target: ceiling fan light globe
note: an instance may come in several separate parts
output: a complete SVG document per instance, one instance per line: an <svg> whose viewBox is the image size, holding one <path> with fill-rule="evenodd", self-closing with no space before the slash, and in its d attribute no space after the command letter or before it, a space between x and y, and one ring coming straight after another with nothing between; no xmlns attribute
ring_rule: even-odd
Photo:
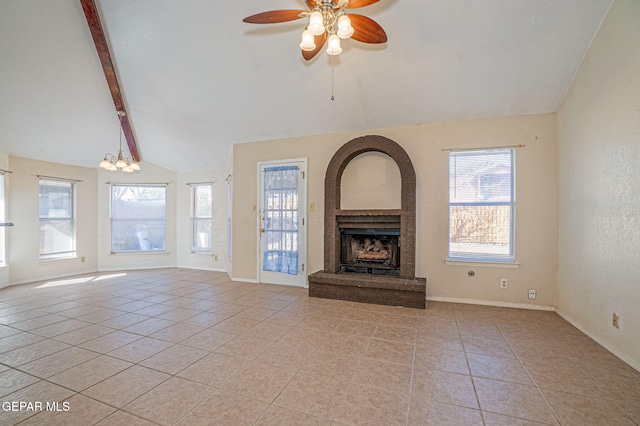
<svg viewBox="0 0 640 426"><path fill-rule="evenodd" d="M324 33L325 29L324 22L324 18L321 12L315 11L310 16L309 24L308 29L314 36L318 36Z"/></svg>
<svg viewBox="0 0 640 426"><path fill-rule="evenodd" d="M129 173L133 173L133 171L134 171L130 165L126 165L122 170L124 172Z"/></svg>
<svg viewBox="0 0 640 426"><path fill-rule="evenodd" d="M340 39L338 35L337 34L333 34L328 38L328 43L327 54L332 55L337 55L341 53L342 49L340 45Z"/></svg>
<svg viewBox="0 0 640 426"><path fill-rule="evenodd" d="M350 18L346 15L342 15L338 20L338 29L337 33L340 38L343 39L349 38L353 35L354 31L353 27L352 27Z"/></svg>
<svg viewBox="0 0 640 426"><path fill-rule="evenodd" d="M117 169L117 168L113 162L110 162L108 167L106 167L106 170L111 171L116 171Z"/></svg>
<svg viewBox="0 0 640 426"><path fill-rule="evenodd" d="M300 48L305 51L311 51L315 50L316 47L314 39L314 35L308 30L305 30L302 34L302 40L300 44Z"/></svg>
<svg viewBox="0 0 640 426"><path fill-rule="evenodd" d="M140 171L141 169L138 163L134 161L130 164L130 168L134 171Z"/></svg>
<svg viewBox="0 0 640 426"><path fill-rule="evenodd" d="M342 39L347 39L351 37L354 33L354 29L351 27L345 30L341 29L340 28L337 32L337 35Z"/></svg>

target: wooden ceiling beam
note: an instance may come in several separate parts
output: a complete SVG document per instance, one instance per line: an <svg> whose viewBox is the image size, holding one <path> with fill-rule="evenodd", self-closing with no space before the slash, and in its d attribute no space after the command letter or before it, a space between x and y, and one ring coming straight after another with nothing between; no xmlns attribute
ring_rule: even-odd
<svg viewBox="0 0 640 426"><path fill-rule="evenodd" d="M136 161L140 161L141 157L138 148L131 126L129 115L126 109L123 97L116 75L115 69L95 2L95 0L80 0L94 43L97 52L103 69L104 73L114 104L116 111L121 111L126 114L122 117L122 130L125 136L130 153Z"/></svg>

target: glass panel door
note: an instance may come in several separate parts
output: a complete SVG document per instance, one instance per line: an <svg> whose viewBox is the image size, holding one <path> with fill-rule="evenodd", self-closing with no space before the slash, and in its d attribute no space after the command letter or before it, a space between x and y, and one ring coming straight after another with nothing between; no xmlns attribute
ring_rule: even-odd
<svg viewBox="0 0 640 426"><path fill-rule="evenodd" d="M302 229L304 209L303 194L305 186L300 184L304 177L301 163L286 163L282 164L261 164L261 182L260 223L261 227L260 250L260 282L303 286L306 282L302 248L303 234Z"/></svg>

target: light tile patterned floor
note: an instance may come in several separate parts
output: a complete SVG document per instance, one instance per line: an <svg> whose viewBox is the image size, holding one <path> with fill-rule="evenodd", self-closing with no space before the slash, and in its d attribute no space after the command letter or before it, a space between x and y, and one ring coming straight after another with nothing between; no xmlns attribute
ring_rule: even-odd
<svg viewBox="0 0 640 426"><path fill-rule="evenodd" d="M640 425L640 374L553 313L456 304L428 303L427 310L420 310L310 298L305 289L231 282L226 274L182 269L95 274L0 289L0 402L59 402L60 411L0 411L0 424L119 425L339 425L344 424L397 425ZM71 410L63 411L65 401Z"/></svg>

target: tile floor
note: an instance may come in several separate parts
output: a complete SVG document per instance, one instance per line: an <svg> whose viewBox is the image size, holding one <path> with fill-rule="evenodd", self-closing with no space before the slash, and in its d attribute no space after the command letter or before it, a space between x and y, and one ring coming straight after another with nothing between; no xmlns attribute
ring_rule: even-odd
<svg viewBox="0 0 640 426"><path fill-rule="evenodd" d="M640 375L554 313L445 303L428 303L427 310L419 310L309 298L305 289L231 282L226 274L180 269L95 274L12 287L0 291L0 425L103 425L351 425L640 425ZM11 411L7 402L42 402L44 410ZM57 411L46 411L46 404L57 403Z"/></svg>

